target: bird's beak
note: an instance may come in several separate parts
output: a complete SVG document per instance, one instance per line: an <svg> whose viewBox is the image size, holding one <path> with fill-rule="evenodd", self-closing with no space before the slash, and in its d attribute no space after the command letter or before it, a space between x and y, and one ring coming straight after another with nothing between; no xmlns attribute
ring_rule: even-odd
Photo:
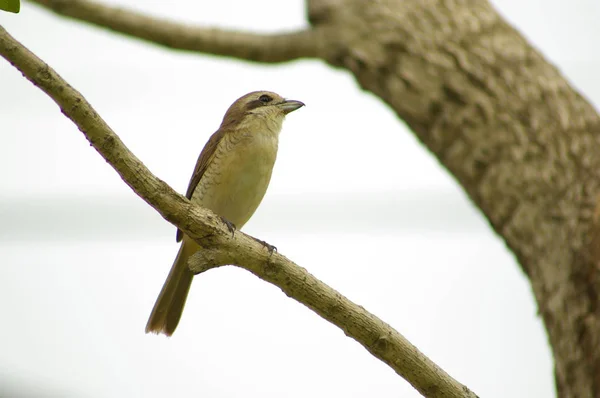
<svg viewBox="0 0 600 398"><path fill-rule="evenodd" d="M303 102L294 100L286 100L278 105L283 111L286 114L290 113L296 110L305 105Z"/></svg>

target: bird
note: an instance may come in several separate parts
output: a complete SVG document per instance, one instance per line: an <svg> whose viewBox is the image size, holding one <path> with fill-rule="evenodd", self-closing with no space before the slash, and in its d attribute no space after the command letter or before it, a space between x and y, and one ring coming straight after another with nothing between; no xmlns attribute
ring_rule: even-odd
<svg viewBox="0 0 600 398"><path fill-rule="evenodd" d="M212 211L220 216L231 232L242 228L252 216L263 199L270 181L277 154L279 136L285 116L305 105L302 101L284 99L278 94L268 91L253 91L239 98L228 108L218 129L209 139L200 154L188 185L186 196L190 201ZM202 248L178 228L175 241L182 243L171 269L154 306L146 326L146 333L163 334L169 337L173 334L179 323L194 275L188 267L188 259Z"/></svg>

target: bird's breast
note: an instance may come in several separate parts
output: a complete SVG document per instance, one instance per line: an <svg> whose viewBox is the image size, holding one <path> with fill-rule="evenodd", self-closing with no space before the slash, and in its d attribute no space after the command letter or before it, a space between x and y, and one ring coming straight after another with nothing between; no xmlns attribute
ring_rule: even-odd
<svg viewBox="0 0 600 398"><path fill-rule="evenodd" d="M240 228L250 219L262 200L269 184L277 153L278 143L277 134L240 134L224 137L216 150L213 160L205 172L192 196L192 200L211 210L230 221Z"/></svg>

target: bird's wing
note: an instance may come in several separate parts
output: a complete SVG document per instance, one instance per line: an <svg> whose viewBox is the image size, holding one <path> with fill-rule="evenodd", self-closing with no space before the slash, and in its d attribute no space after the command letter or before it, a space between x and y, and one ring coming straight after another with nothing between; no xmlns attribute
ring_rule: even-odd
<svg viewBox="0 0 600 398"><path fill-rule="evenodd" d="M225 134L226 129L219 129L211 136L201 152L198 159L187 189L186 196L190 200L201 179L214 157L219 143ZM183 237L182 231L178 229L176 237L177 242L181 241Z"/></svg>

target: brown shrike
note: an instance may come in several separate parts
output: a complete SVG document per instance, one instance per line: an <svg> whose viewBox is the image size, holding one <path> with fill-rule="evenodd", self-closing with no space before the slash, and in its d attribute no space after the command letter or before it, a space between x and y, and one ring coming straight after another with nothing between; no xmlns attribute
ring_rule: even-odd
<svg viewBox="0 0 600 398"><path fill-rule="evenodd" d="M276 93L265 91L256 91L242 96L229 107L218 130L211 136L199 156L186 193L187 198L193 202L214 212L223 218L229 228L242 228L254 213L264 196L269 184L278 149L278 139L284 118L289 113L303 106L302 101L286 100ZM146 333L163 333L168 336L172 335L178 325L194 275L188 267L188 259L197 251L201 249L197 243L178 230L176 240L182 241L179 251L169 274L158 297L146 326Z"/></svg>

